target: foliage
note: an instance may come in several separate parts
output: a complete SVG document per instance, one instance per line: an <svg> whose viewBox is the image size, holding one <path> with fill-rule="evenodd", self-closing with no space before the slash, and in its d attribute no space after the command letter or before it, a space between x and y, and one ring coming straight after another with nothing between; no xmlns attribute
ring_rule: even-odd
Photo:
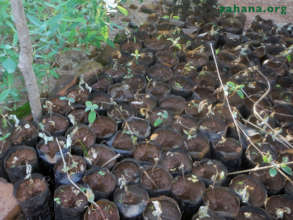
<svg viewBox="0 0 293 220"><path fill-rule="evenodd" d="M154 127L157 127L162 124L165 119L168 119L168 115L169 116L167 111L165 110L161 111L163 112L158 112L157 115L159 116L154 122Z"/></svg>
<svg viewBox="0 0 293 220"><path fill-rule="evenodd" d="M34 52L34 72L36 73L39 83L43 84L45 79L49 77L59 77L56 71L54 60L58 54L64 52L70 48L77 50L84 49L89 53L89 46L100 47L103 41L113 47L115 46L109 38L109 30L115 26L119 28L119 26L111 22L109 14L117 7L122 14L128 15L128 11L117 3L111 5L110 3L116 1L102 0L89 0L85 1L81 0L53 0L49 1L33 0L24 1L24 5ZM17 90L14 86L16 80L16 76L18 59L18 40L16 31L11 17L9 0L0 0L0 11L1 15L0 22L0 75L2 74L0 82L0 104L5 103L9 97L15 101L19 101L21 90Z"/></svg>
<svg viewBox="0 0 293 220"><path fill-rule="evenodd" d="M85 112L88 112L89 110L88 119L88 120L90 124L94 123L94 122L96 119L96 110L100 109L98 108L100 107L96 104L92 104L92 102L90 101L86 101L86 107Z"/></svg>
<svg viewBox="0 0 293 220"><path fill-rule="evenodd" d="M233 93L235 93L236 92L241 99L244 99L244 94L242 90L245 86L246 85L241 84L239 85L233 82L229 81L229 83L228 81L226 85L228 88L228 92Z"/></svg>

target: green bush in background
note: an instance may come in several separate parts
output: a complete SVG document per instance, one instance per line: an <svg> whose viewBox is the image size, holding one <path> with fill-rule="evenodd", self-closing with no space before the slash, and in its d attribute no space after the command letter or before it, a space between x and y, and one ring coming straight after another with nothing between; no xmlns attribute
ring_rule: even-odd
<svg viewBox="0 0 293 220"><path fill-rule="evenodd" d="M113 42L109 38L109 31L115 26L121 28L112 22L111 22L109 14L118 10L125 15L129 14L126 10L113 0L25 0L24 5L26 15L28 22L34 53L34 70L40 84L45 77L59 77L53 66L55 55L70 49L83 50L87 52L90 45L100 47L102 42L114 46ZM20 99L20 95L24 88L16 89L13 85L15 84L18 59L18 41L16 31L11 18L9 0L0 0L0 100L0 104L6 104L9 98L16 102Z"/></svg>

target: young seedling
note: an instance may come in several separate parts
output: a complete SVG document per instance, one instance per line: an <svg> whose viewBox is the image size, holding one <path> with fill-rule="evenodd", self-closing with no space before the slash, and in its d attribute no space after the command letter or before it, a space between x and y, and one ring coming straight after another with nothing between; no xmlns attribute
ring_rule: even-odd
<svg viewBox="0 0 293 220"><path fill-rule="evenodd" d="M13 115L9 115L8 118L9 119L14 121L14 124L16 129L20 129L20 121L17 117L16 115L12 114Z"/></svg>
<svg viewBox="0 0 293 220"><path fill-rule="evenodd" d="M135 145L137 144L137 139L139 138L137 138L135 130L133 128L133 131L128 129L123 129L122 133L125 134L126 134L130 135L131 141L132 139L132 144Z"/></svg>
<svg viewBox="0 0 293 220"><path fill-rule="evenodd" d="M138 59L143 55L141 54L140 53L138 49L135 49L135 52L130 54L132 55L130 56L133 56L136 62L137 63L138 63Z"/></svg>
<svg viewBox="0 0 293 220"><path fill-rule="evenodd" d="M47 110L50 116L51 114L52 116L53 110L53 108L54 104L50 101L46 100L44 105L43 106L44 109L48 109Z"/></svg>
<svg viewBox="0 0 293 220"><path fill-rule="evenodd" d="M61 100L66 100L67 101L69 106L71 106L71 104L75 103L75 99L71 97L70 97L63 96L58 98Z"/></svg>
<svg viewBox="0 0 293 220"><path fill-rule="evenodd" d="M174 84L174 85L176 88L181 90L182 88L183 90L183 87L180 83L175 81Z"/></svg>
<svg viewBox="0 0 293 220"><path fill-rule="evenodd" d="M75 188L81 192L86 196L88 201L96 207L101 215L102 219L106 219L105 216L103 209L94 201L94 198L93 193L90 193L90 189L85 192L72 180L68 172L66 172L67 177L69 181ZM65 168L65 170L67 170L66 168L67 166L62 150L59 142L57 138L56 139L59 150L62 159L63 165Z"/></svg>
<svg viewBox="0 0 293 220"><path fill-rule="evenodd" d="M161 220L162 210L161 205L159 201L152 201L153 207L152 215L156 217L157 217L158 220Z"/></svg>
<svg viewBox="0 0 293 220"><path fill-rule="evenodd" d="M61 203L61 199L59 197L55 197L54 199L54 203L55 201L59 206Z"/></svg>
<svg viewBox="0 0 293 220"><path fill-rule="evenodd" d="M94 123L94 122L96 119L96 110L100 109L98 108L100 107L96 104L92 104L92 102L91 101L87 101L85 102L86 106L85 112L89 112L88 116L88 120L90 124Z"/></svg>
<svg viewBox="0 0 293 220"><path fill-rule="evenodd" d="M169 38L166 39L172 42L171 48L172 47L176 48L180 50L182 49L182 47L180 43L179 44L180 38L180 37L175 38L177 39Z"/></svg>
<svg viewBox="0 0 293 220"><path fill-rule="evenodd" d="M196 130L196 128L193 128L189 129L184 129L183 132L186 136L187 134L187 140L190 140L197 137Z"/></svg>
<svg viewBox="0 0 293 220"><path fill-rule="evenodd" d="M246 85L241 84L239 85L233 82L229 81L230 82L227 82L225 87L224 88L224 93L225 91L226 95L231 94L233 95L236 92L241 99L244 99L244 94L242 90L245 86Z"/></svg>
<svg viewBox="0 0 293 220"><path fill-rule="evenodd" d="M46 145L49 143L47 142L53 141L53 137L49 136L48 136L44 133L40 133L37 135L40 135L38 136L44 140L44 144Z"/></svg>
<svg viewBox="0 0 293 220"><path fill-rule="evenodd" d="M92 89L84 80L84 75L81 75L80 78L79 83L79 87L81 91L84 91L84 86L90 93L92 90Z"/></svg>
<svg viewBox="0 0 293 220"><path fill-rule="evenodd" d="M9 137L11 133L6 133L6 134L0 137L0 141L4 141L5 140ZM1 133L0 132L0 134L1 134Z"/></svg>
<svg viewBox="0 0 293 220"><path fill-rule="evenodd" d="M164 120L168 119L169 116L167 111L165 110L161 111L163 112L158 112L157 115L159 116L154 122L154 127L157 127L162 124Z"/></svg>

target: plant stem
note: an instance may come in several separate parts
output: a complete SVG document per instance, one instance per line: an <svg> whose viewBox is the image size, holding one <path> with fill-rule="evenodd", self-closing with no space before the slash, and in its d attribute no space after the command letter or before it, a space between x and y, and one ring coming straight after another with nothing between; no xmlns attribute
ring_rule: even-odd
<svg viewBox="0 0 293 220"><path fill-rule="evenodd" d="M78 185L73 181L68 173L67 169L67 165L61 148L60 144L57 138L56 137L57 146L58 144L59 152L60 152L64 167L65 167L67 177L70 183L77 189L82 193L83 193L84 197L85 195L87 199L88 198L86 193L84 193ZM97 203L93 201L88 201L91 203L97 208L100 213L102 217L102 219L106 220L104 213L102 209Z"/></svg>
<svg viewBox="0 0 293 220"><path fill-rule="evenodd" d="M282 166L280 165L292 165L293 163L293 161L289 161L291 162L283 163L277 163L265 166L260 167L256 167L249 169L242 170L238 171L230 172L226 175L233 175L240 174L244 173L257 171L264 170L272 168L280 169L278 168ZM285 174L284 174L285 176L287 175ZM286 179L288 178L289 179L287 176Z"/></svg>

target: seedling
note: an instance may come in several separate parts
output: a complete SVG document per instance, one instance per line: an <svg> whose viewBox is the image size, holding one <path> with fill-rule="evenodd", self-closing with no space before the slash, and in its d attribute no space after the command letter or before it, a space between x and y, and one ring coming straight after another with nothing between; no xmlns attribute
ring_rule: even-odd
<svg viewBox="0 0 293 220"><path fill-rule="evenodd" d="M135 58L136 62L137 63L138 63L138 59L143 55L141 54L140 53L138 49L136 49L134 53L131 53L131 57L132 56Z"/></svg>
<svg viewBox="0 0 293 220"><path fill-rule="evenodd" d="M198 136L197 135L196 132L195 134L196 128L192 128L187 130L185 129L184 128L183 133L187 135L187 140L190 140Z"/></svg>
<svg viewBox="0 0 293 220"><path fill-rule="evenodd" d="M162 124L164 120L168 118L168 112L165 110L161 111L163 112L158 112L157 115L159 116L154 122L154 127L157 127Z"/></svg>
<svg viewBox="0 0 293 220"><path fill-rule="evenodd" d="M13 120L14 122L15 127L18 129L20 128L20 122L16 115L12 114L13 115L9 115L8 118L9 119Z"/></svg>
<svg viewBox="0 0 293 220"><path fill-rule="evenodd" d="M38 136L44 140L44 144L46 145L49 143L47 142L53 141L53 137L49 136L48 136L44 133L40 133L37 135L40 135Z"/></svg>
<svg viewBox="0 0 293 220"><path fill-rule="evenodd" d="M197 176L192 174L191 176L187 178L187 180L192 182L195 183L199 181L197 177Z"/></svg>
<svg viewBox="0 0 293 220"><path fill-rule="evenodd" d="M5 140L9 137L11 133L6 133L6 134L0 137L0 141L4 141Z"/></svg>
<svg viewBox="0 0 293 220"><path fill-rule="evenodd" d="M100 109L98 108L100 107L96 104L92 104L92 102L91 101L87 101L85 102L86 106L85 112L88 112L89 110L88 119L88 120L90 124L94 123L94 122L96 119L96 110Z"/></svg>
<svg viewBox="0 0 293 220"><path fill-rule="evenodd" d="M54 199L54 203L55 201L59 206L61 203L61 199L59 197L55 197Z"/></svg>
<svg viewBox="0 0 293 220"><path fill-rule="evenodd" d="M177 89L183 89L183 87L180 83L175 81L175 83L174 84Z"/></svg>
<svg viewBox="0 0 293 220"><path fill-rule="evenodd" d="M83 85L90 93L92 90L92 89L84 80L84 75L82 75L80 76L79 87L81 91L83 91L84 91Z"/></svg>
<svg viewBox="0 0 293 220"><path fill-rule="evenodd" d="M132 144L135 145L137 144L137 139L138 139L136 135L135 134L135 130L133 131L127 130L129 129L124 129L122 132L122 133L130 135L131 141L132 139Z"/></svg>
<svg viewBox="0 0 293 220"><path fill-rule="evenodd" d="M63 96L58 98L61 100L66 100L67 101L69 106L71 106L71 104L75 103L75 99L71 97L70 97Z"/></svg>
<svg viewBox="0 0 293 220"><path fill-rule="evenodd" d="M224 88L225 95L229 96L227 95L230 94L234 94L236 92L241 99L244 99L244 94L242 90L245 86L246 85L241 84L239 85L233 82L229 81L226 84L226 86Z"/></svg>
<svg viewBox="0 0 293 220"><path fill-rule="evenodd" d="M32 171L32 167L31 164L29 164L26 160L26 174L25 179L29 179L31 176Z"/></svg>
<svg viewBox="0 0 293 220"><path fill-rule="evenodd" d="M105 172L100 170L99 172L98 170L98 174L101 176L105 176L107 174Z"/></svg>
<svg viewBox="0 0 293 220"><path fill-rule="evenodd" d="M52 108L53 109L54 104L50 101L46 100L44 105L43 106L44 109L47 109L48 112L51 116L53 112Z"/></svg>
<svg viewBox="0 0 293 220"><path fill-rule="evenodd" d="M167 40L171 41L172 43L171 47L174 47L179 49L180 51L182 48L182 47L180 43L179 44L180 38L181 37L177 37L176 39L171 38L167 38Z"/></svg>
<svg viewBox="0 0 293 220"><path fill-rule="evenodd" d="M158 217L159 220L161 219L162 211L161 206L159 201L152 201L153 207L154 207L154 211L152 211L152 215L156 217Z"/></svg>

